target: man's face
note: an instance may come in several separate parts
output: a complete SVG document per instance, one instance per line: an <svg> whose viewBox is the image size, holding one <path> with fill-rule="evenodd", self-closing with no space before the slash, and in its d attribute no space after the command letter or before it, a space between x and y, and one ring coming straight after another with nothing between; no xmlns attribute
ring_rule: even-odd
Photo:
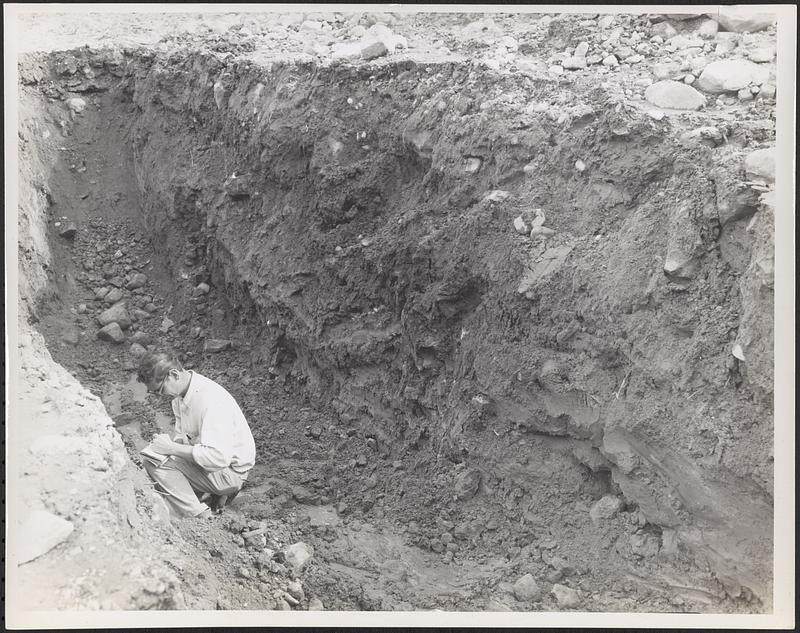
<svg viewBox="0 0 800 633"><path fill-rule="evenodd" d="M179 375L176 369L172 369L162 380L146 385L149 393L162 397L170 398L171 399L178 395L177 385L179 381Z"/></svg>

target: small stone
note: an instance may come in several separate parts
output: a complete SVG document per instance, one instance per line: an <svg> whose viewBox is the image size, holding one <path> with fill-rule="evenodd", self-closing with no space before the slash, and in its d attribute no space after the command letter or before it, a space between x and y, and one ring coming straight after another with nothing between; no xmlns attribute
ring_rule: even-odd
<svg viewBox="0 0 800 633"><path fill-rule="evenodd" d="M577 45L573 54L574 57L581 58L586 57L589 47L589 43L585 42L581 42Z"/></svg>
<svg viewBox="0 0 800 633"><path fill-rule="evenodd" d="M658 110L649 110L647 113L650 117L657 121L659 121L663 119L665 115L666 114L662 111Z"/></svg>
<svg viewBox="0 0 800 633"><path fill-rule="evenodd" d="M554 230L548 227L540 226L534 226L531 230L530 236L532 237L537 236L541 236L546 237L551 236L555 234Z"/></svg>
<svg viewBox="0 0 800 633"><path fill-rule="evenodd" d="M174 322L170 319L166 317L164 317L161 324L159 329L163 333L167 332L174 326ZM146 305L146 309L149 313L151 310L147 310L147 306Z"/></svg>
<svg viewBox="0 0 800 633"><path fill-rule="evenodd" d="M201 282L201 283L197 285L195 289L198 294L204 295L209 293L210 291L210 287L207 283L203 282Z"/></svg>
<svg viewBox="0 0 800 633"><path fill-rule="evenodd" d="M144 286L147 282L147 276L142 273L137 273L132 276L130 280L126 285L126 289L132 290L140 288Z"/></svg>
<svg viewBox="0 0 800 633"><path fill-rule="evenodd" d="M368 461L365 455L361 454L359 454L355 460L355 465L359 467L363 467L367 465Z"/></svg>
<svg viewBox="0 0 800 633"><path fill-rule="evenodd" d="M133 343L130 348L131 355L137 358L144 356L147 352L146 348L141 345L137 343Z"/></svg>
<svg viewBox="0 0 800 633"><path fill-rule="evenodd" d="M530 233L531 228L524 219L522 215L515 217L513 224L515 229L519 234L526 235Z"/></svg>
<svg viewBox="0 0 800 633"><path fill-rule="evenodd" d="M560 65L553 65L548 68L548 72L552 74L559 75L563 73L564 72L564 68Z"/></svg>
<svg viewBox="0 0 800 633"><path fill-rule="evenodd" d="M286 611L291 611L292 609L291 605L288 603L286 599L279 599L277 602L277 610Z"/></svg>
<svg viewBox="0 0 800 633"><path fill-rule="evenodd" d="M740 344L736 343L733 347L731 352L734 357L743 362L745 361L745 358L743 350Z"/></svg>
<svg viewBox="0 0 800 633"><path fill-rule="evenodd" d="M145 332L137 331L132 335L130 339L132 343L135 343L145 347L152 342L152 337Z"/></svg>
<svg viewBox="0 0 800 633"><path fill-rule="evenodd" d="M582 160L578 159L575 163L575 169L580 172L581 172L585 171L586 167L585 163Z"/></svg>
<svg viewBox="0 0 800 633"><path fill-rule="evenodd" d="M59 235L64 238L69 239L74 239L77 233L77 226L73 223L69 223L59 231Z"/></svg>
<svg viewBox="0 0 800 633"><path fill-rule="evenodd" d="M464 160L464 171L467 173L473 174L477 172L480 168L482 164L481 159L476 157L469 157Z"/></svg>
<svg viewBox="0 0 800 633"><path fill-rule="evenodd" d="M458 474L455 479L455 495L458 500L466 500L476 495L479 488L481 479L481 473L476 469L466 469Z"/></svg>
<svg viewBox="0 0 800 633"><path fill-rule="evenodd" d="M685 84L690 85L694 83L696 79L696 78L693 74L689 73L684 76L683 81Z"/></svg>
<svg viewBox="0 0 800 633"><path fill-rule="evenodd" d="M361 57L366 60L371 60L385 55L388 53L388 49L384 43L380 41L376 41L363 45L361 48Z"/></svg>
<svg viewBox="0 0 800 633"><path fill-rule="evenodd" d="M77 113L81 113L85 108L87 104L85 100L81 98L75 97L66 100L66 105L72 112Z"/></svg>
<svg viewBox="0 0 800 633"><path fill-rule="evenodd" d="M736 92L752 84L760 85L766 82L769 76L769 71L765 68L747 60L741 59L727 59L712 62L706 66L697 81L698 86L705 91L713 93Z"/></svg>
<svg viewBox="0 0 800 633"><path fill-rule="evenodd" d="M288 583L286 591L294 598L299 601L305 600L305 594L301 582L297 580L295 580Z"/></svg>
<svg viewBox="0 0 800 633"><path fill-rule="evenodd" d="M296 572L300 572L309 563L312 558L314 553L314 548L301 541L290 546L283 550L283 556L286 561Z"/></svg>
<svg viewBox="0 0 800 633"><path fill-rule="evenodd" d="M86 313L87 309L87 308L86 304L82 303L80 304L79 304L77 308L77 312L78 314L82 314Z"/></svg>
<svg viewBox="0 0 800 633"><path fill-rule="evenodd" d="M663 21L655 25L651 29L651 36L657 36L662 38L666 40L677 35L677 30L673 27L671 23L667 21Z"/></svg>
<svg viewBox="0 0 800 633"><path fill-rule="evenodd" d="M237 570L237 575L242 578L248 579L251 578L251 574L250 570L245 567L239 567Z"/></svg>
<svg viewBox="0 0 800 633"><path fill-rule="evenodd" d="M324 611L324 605L322 601L318 598L313 598L309 601L308 610L311 611Z"/></svg>
<svg viewBox="0 0 800 633"><path fill-rule="evenodd" d="M624 508L624 501L619 497L611 495L606 495L593 505L589 512L590 517L595 524L612 518L618 514Z"/></svg>
<svg viewBox="0 0 800 633"><path fill-rule="evenodd" d="M750 50L747 54L749 60L755 63L767 63L772 61L775 56L775 48L766 46L768 47L761 47Z"/></svg>
<svg viewBox="0 0 800 633"><path fill-rule="evenodd" d="M661 108L677 109L682 110L696 110L705 105L705 97L695 89L685 84L670 80L666 80L657 82L648 87L645 92L645 98L648 102Z"/></svg>
<svg viewBox="0 0 800 633"><path fill-rule="evenodd" d="M287 603L293 607L298 606L300 603L297 599L287 592L285 590L282 595L282 599L286 601Z"/></svg>
<svg viewBox="0 0 800 633"><path fill-rule="evenodd" d="M204 351L207 353L218 353L230 349L232 346L232 341L228 340L216 339L207 339L204 344Z"/></svg>
<svg viewBox="0 0 800 633"><path fill-rule="evenodd" d="M601 64L603 59L601 55L596 54L592 54L587 56L586 59L588 65L596 65Z"/></svg>
<svg viewBox="0 0 800 633"><path fill-rule="evenodd" d="M603 59L602 64L607 67L615 67L619 65L619 61L615 55L612 54L607 56Z"/></svg>
<svg viewBox="0 0 800 633"><path fill-rule="evenodd" d="M776 157L775 148L771 147L754 151L749 154L745 159L744 163L745 173L748 180L755 180L767 183L774 183L775 179L775 161Z"/></svg>
<svg viewBox="0 0 800 633"><path fill-rule="evenodd" d="M712 39L716 36L719 29L719 24L715 20L711 19L707 19L702 22L698 28L698 34L701 38L708 39Z"/></svg>
<svg viewBox="0 0 800 633"><path fill-rule="evenodd" d="M541 589L531 574L524 574L513 586L513 593L517 600L521 602L531 602L537 600L541 595Z"/></svg>
<svg viewBox="0 0 800 633"><path fill-rule="evenodd" d="M132 325L132 321L126 307L124 302L119 302L109 308L103 312L97 317L98 323L102 326L106 326L112 323L116 323L122 330L127 329Z"/></svg>
<svg viewBox="0 0 800 633"><path fill-rule="evenodd" d="M561 63L561 67L567 70L576 70L585 69L587 66L587 62L585 57L577 57L573 56L566 59Z"/></svg>
<svg viewBox="0 0 800 633"><path fill-rule="evenodd" d="M766 84L766 83L760 86L760 95L765 98L774 98L776 94L776 87L772 84Z"/></svg>
<svg viewBox="0 0 800 633"><path fill-rule="evenodd" d="M118 323L110 323L98 331L97 336L102 340L115 343L122 343L125 337L123 332Z"/></svg>
<svg viewBox="0 0 800 633"><path fill-rule="evenodd" d="M573 589L560 584L554 584L551 592L556 599L560 607L565 608L574 608L580 605L580 598L578 593Z"/></svg>
<svg viewBox="0 0 800 633"><path fill-rule="evenodd" d="M124 298L124 294L122 290L118 288L114 288L108 292L103 299L105 303L110 305L115 304L120 301Z"/></svg>
<svg viewBox="0 0 800 633"><path fill-rule="evenodd" d="M737 96L740 101L749 101L754 99L754 95L749 88L744 88L738 92Z"/></svg>
<svg viewBox="0 0 800 633"><path fill-rule="evenodd" d="M42 510L36 510L31 512L19 526L19 540L16 546L16 553L17 563L21 565L42 556L67 539L73 531L74 527L70 522L49 512Z"/></svg>
<svg viewBox="0 0 800 633"><path fill-rule="evenodd" d="M144 307L144 308L147 312L152 314L153 313L158 309L156 305L155 304L151 302L152 303L147 303Z"/></svg>
<svg viewBox="0 0 800 633"><path fill-rule="evenodd" d="M250 178L246 175L238 175L235 173L228 177L223 184L223 188L227 195L234 199L249 197L251 194L251 185Z"/></svg>

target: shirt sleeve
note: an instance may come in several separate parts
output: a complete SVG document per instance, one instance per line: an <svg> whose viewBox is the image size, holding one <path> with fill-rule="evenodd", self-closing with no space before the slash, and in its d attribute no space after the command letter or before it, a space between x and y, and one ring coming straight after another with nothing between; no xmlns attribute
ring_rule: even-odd
<svg viewBox="0 0 800 633"><path fill-rule="evenodd" d="M192 449L192 457L197 464L209 472L213 472L229 467L233 457L234 431L234 421L230 410L221 403L211 403L206 408L201 417L199 439Z"/></svg>

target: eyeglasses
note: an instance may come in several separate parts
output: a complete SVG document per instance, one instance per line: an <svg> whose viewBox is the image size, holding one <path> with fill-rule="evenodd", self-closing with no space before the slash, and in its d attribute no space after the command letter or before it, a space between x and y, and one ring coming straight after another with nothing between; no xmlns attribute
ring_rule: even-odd
<svg viewBox="0 0 800 633"><path fill-rule="evenodd" d="M146 386L148 393L159 395L163 395L163 388L166 380L169 375L168 373L161 382L157 390L150 389L145 379L140 376L138 377L138 381Z"/></svg>

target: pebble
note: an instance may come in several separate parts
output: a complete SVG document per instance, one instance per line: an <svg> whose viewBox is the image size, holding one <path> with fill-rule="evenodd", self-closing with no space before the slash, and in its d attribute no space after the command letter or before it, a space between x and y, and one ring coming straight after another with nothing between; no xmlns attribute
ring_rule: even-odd
<svg viewBox="0 0 800 633"><path fill-rule="evenodd" d="M708 39L712 39L716 36L719 29L719 23L712 19L707 19L702 22L698 28L698 34L701 38Z"/></svg>
<svg viewBox="0 0 800 633"><path fill-rule="evenodd" d="M207 283L203 282L202 282L196 286L196 291L199 293L204 295L209 293L210 289L210 287Z"/></svg>
<svg viewBox="0 0 800 633"><path fill-rule="evenodd" d="M126 289L132 290L140 288L144 286L147 282L147 276L142 273L137 273L132 276L130 280L126 285Z"/></svg>
<svg viewBox="0 0 800 633"><path fill-rule="evenodd" d="M78 314L82 314L86 313L87 309L87 305L82 303L78 305L77 310Z"/></svg>
<svg viewBox="0 0 800 633"><path fill-rule="evenodd" d="M125 337L123 332L118 323L111 323L98 330L97 336L102 340L115 343L122 343Z"/></svg>
<svg viewBox="0 0 800 633"><path fill-rule="evenodd" d="M306 567L313 557L314 551L313 547L302 542L298 542L291 545L283 550L283 556L287 563L297 572L299 572Z"/></svg>
<svg viewBox="0 0 800 633"><path fill-rule="evenodd" d="M168 332L170 328L174 327L174 323L170 318L164 317L160 326L160 331L164 333ZM146 311L150 312L146 305Z"/></svg>
<svg viewBox="0 0 800 633"><path fill-rule="evenodd" d="M67 99L65 103L70 110L75 113L81 113L85 108L87 104L85 100L81 98L76 97L74 98Z"/></svg>
<svg viewBox="0 0 800 633"><path fill-rule="evenodd" d="M580 603L580 598L578 593L573 589L561 584L554 584L551 592L556 599L560 607L567 608L576 608Z"/></svg>
<svg viewBox="0 0 800 633"><path fill-rule="evenodd" d="M578 159L575 163L575 169L580 172L581 172L585 171L586 167L585 163L582 160Z"/></svg>
<svg viewBox="0 0 800 633"><path fill-rule="evenodd" d="M741 59L727 59L712 62L706 66L697 81L698 86L705 91L713 93L736 92L752 84L762 84L766 82L769 76L769 71L765 68L747 60Z"/></svg>
<svg viewBox="0 0 800 633"><path fill-rule="evenodd" d="M624 507L624 501L619 497L612 495L606 495L596 502L592 507L589 512L590 517L595 524L612 518L618 514Z"/></svg>
<svg viewBox="0 0 800 633"><path fill-rule="evenodd" d="M587 61L585 57L577 57L573 56L566 59L562 62L561 67L567 70L576 70L585 69L587 66Z"/></svg>
<svg viewBox="0 0 800 633"><path fill-rule="evenodd" d="M59 231L59 235L67 239L74 239L77 233L77 226L73 223L69 223Z"/></svg>
<svg viewBox="0 0 800 633"><path fill-rule="evenodd" d="M750 101L754 99L754 95L749 88L744 88L736 94L740 101Z"/></svg>
<svg viewBox="0 0 800 633"><path fill-rule="evenodd" d="M113 288L103 297L103 301L108 305L115 304L123 299L124 293L118 288Z"/></svg>
<svg viewBox="0 0 800 633"><path fill-rule="evenodd" d="M387 47L382 41L374 41L369 43L368 43L361 46L360 53L361 57L366 60L371 60L385 55L389 52Z"/></svg>
<svg viewBox="0 0 800 633"><path fill-rule="evenodd" d="M746 54L749 60L755 63L764 63L771 62L775 56L775 51L774 47L760 47L751 50Z"/></svg>
<svg viewBox="0 0 800 633"><path fill-rule="evenodd" d="M130 354L136 358L140 358L146 354L147 350L141 345L137 343L133 343L130 348Z"/></svg>
<svg viewBox="0 0 800 633"><path fill-rule="evenodd" d="M458 500L466 500L476 495L479 488L481 479L481 473L476 469L466 469L459 473L455 479L455 495Z"/></svg>
<svg viewBox="0 0 800 633"><path fill-rule="evenodd" d="M602 64L607 67L615 67L619 65L619 61L615 55L612 54L607 56L603 59Z"/></svg>
<svg viewBox="0 0 800 633"><path fill-rule="evenodd" d="M529 235L531 228L526 222L522 215L515 217L513 222L513 226L518 233L524 235Z"/></svg>
<svg viewBox="0 0 800 633"><path fill-rule="evenodd" d="M763 84L760 88L760 96L767 98L774 98L776 94L776 87L772 84Z"/></svg>
<svg viewBox="0 0 800 633"><path fill-rule="evenodd" d="M531 574L524 574L513 586L513 593L517 600L523 602L531 602L537 600L541 595L541 589Z"/></svg>
<svg viewBox="0 0 800 633"><path fill-rule="evenodd" d="M684 76L683 81L685 84L690 85L694 83L696 79L696 78L693 74L689 73Z"/></svg>
<svg viewBox="0 0 800 633"><path fill-rule="evenodd" d="M323 602L318 598L313 598L309 601L308 610L311 611L323 611L325 610Z"/></svg>
<svg viewBox="0 0 800 633"><path fill-rule="evenodd" d="M706 101L704 96L692 87L682 83L670 80L665 80L654 83L645 90L645 99L650 103L661 108L677 109L682 110L696 110L702 107Z"/></svg>
<svg viewBox="0 0 800 633"><path fill-rule="evenodd" d="M228 340L216 339L207 339L204 344L204 351L207 353L218 353L230 349L232 346L232 341Z"/></svg>
<svg viewBox="0 0 800 633"><path fill-rule="evenodd" d="M288 583L286 591L293 597L297 600L301 601L305 599L305 594L301 583L299 580L295 580Z"/></svg>
<svg viewBox="0 0 800 633"><path fill-rule="evenodd" d="M751 7L724 7L720 6L719 11L714 14L719 26L726 31L740 33L750 33L768 29L775 21L775 15L771 13L754 13Z"/></svg>

